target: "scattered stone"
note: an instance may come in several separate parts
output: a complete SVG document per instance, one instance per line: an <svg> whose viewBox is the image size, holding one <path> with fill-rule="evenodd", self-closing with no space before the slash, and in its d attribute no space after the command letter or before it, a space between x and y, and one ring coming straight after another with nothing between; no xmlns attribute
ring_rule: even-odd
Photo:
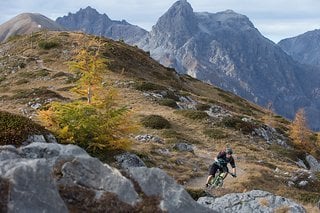
<svg viewBox="0 0 320 213"><path fill-rule="evenodd" d="M180 142L182 143L178 143L173 146L173 149L181 152L189 152L194 153L194 146L191 144L190 144L184 142Z"/></svg>
<svg viewBox="0 0 320 213"><path fill-rule="evenodd" d="M169 150L164 148L158 148L160 149L156 149L155 152L157 152L159 154L163 155L170 156L171 154Z"/></svg>
<svg viewBox="0 0 320 213"><path fill-rule="evenodd" d="M291 187L295 186L295 183L291 181L288 181L288 186Z"/></svg>
<svg viewBox="0 0 320 213"><path fill-rule="evenodd" d="M135 138L137 141L145 143L151 142L163 144L165 142L162 139L156 136L151 135L147 134L143 135L137 135Z"/></svg>
<svg viewBox="0 0 320 213"><path fill-rule="evenodd" d="M122 168L126 170L131 167L146 167L145 163L135 154L129 153L123 153L125 154L117 155L115 158Z"/></svg>
<svg viewBox="0 0 320 213"><path fill-rule="evenodd" d="M300 159L296 162L295 162L298 166L304 169L307 169L307 167L301 159Z"/></svg>
<svg viewBox="0 0 320 213"><path fill-rule="evenodd" d="M218 212L231 213L235 212L240 213L257 212L257 211L266 213L271 212L277 212L278 209L285 208L290 212L301 213L305 213L306 211L302 206L296 203L289 199L283 197L277 196L268 192L259 190L254 190L249 192L243 193L236 193L228 194L224 196L216 198L212 197L203 197L199 198L197 202ZM268 205L261 205L262 202Z"/></svg>
<svg viewBox="0 0 320 213"><path fill-rule="evenodd" d="M232 115L229 111L217 105L214 105L210 107L209 110L204 111L210 116L210 117L218 119L220 122L223 118L227 117L231 117Z"/></svg>
<svg viewBox="0 0 320 213"><path fill-rule="evenodd" d="M307 185L308 183L308 181L301 181L301 183L300 181L298 185L301 187L303 187Z"/></svg>
<svg viewBox="0 0 320 213"><path fill-rule="evenodd" d="M311 155L308 155L306 158L306 160L308 163L310 167L310 170L314 172L320 172L320 164L318 160Z"/></svg>
<svg viewBox="0 0 320 213"><path fill-rule="evenodd" d="M286 148L290 148L290 147L286 142L286 138L275 130L275 129L267 125L263 125L258 128L255 128L253 134L254 135L256 135L262 138L267 142L265 143L271 144L275 143L281 146Z"/></svg>
<svg viewBox="0 0 320 213"><path fill-rule="evenodd" d="M196 110L196 105L199 104L190 97L186 96L179 96L179 102L177 102L177 104L180 110L181 109L191 109Z"/></svg>

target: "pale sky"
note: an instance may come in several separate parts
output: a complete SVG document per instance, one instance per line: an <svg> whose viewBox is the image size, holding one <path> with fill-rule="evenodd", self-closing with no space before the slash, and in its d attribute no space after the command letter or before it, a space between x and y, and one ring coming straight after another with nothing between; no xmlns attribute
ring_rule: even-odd
<svg viewBox="0 0 320 213"><path fill-rule="evenodd" d="M320 29L320 0L221 0L187 0L192 5L194 12L207 12L214 13L230 9L236 12L247 16L264 36L275 42L285 38L292 37L316 29ZM114 20L120 20L124 19L130 23L141 27L149 31L153 25L157 22L158 18L168 10L176 0L83 0L0 0L0 9L1 13L0 20L0 25L17 15L24 12L40 13L54 20L57 18L68 14L68 12L75 13L81 8L86 8L88 5L94 8L100 13L104 13Z"/></svg>

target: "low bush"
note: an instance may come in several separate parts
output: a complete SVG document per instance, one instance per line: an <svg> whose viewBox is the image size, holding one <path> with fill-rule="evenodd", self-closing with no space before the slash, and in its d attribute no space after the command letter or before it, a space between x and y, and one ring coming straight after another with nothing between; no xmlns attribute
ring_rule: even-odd
<svg viewBox="0 0 320 213"><path fill-rule="evenodd" d="M178 108L178 106L175 100L167 98L163 99L158 100L158 102L160 105L167 106L173 108Z"/></svg>
<svg viewBox="0 0 320 213"><path fill-rule="evenodd" d="M211 106L209 104L205 104L199 103L195 106L197 110L204 111L209 110Z"/></svg>
<svg viewBox="0 0 320 213"><path fill-rule="evenodd" d="M233 128L242 132L245 134L251 134L257 126L254 123L250 122L244 121L239 117L226 117L220 122L220 126L224 126L226 127Z"/></svg>
<svg viewBox="0 0 320 213"><path fill-rule="evenodd" d="M48 133L48 132L45 128L38 124L37 124L30 119L26 117L19 115L18 115L3 111L0 111L0 145L13 145L18 146L22 144L28 137L30 135L37 134L41 134Z"/></svg>
<svg viewBox="0 0 320 213"><path fill-rule="evenodd" d="M163 117L159 115L149 115L145 117L141 120L141 122L143 125L143 126L154 129L167 129L171 127L171 125L169 121Z"/></svg>
<svg viewBox="0 0 320 213"><path fill-rule="evenodd" d="M142 82L135 84L134 88L140 91L152 91L161 90L165 90L167 89L163 86L159 85L149 82Z"/></svg>
<svg viewBox="0 0 320 213"><path fill-rule="evenodd" d="M58 47L59 45L60 44L56 41L40 41L38 44L39 47L43 49L47 50Z"/></svg>
<svg viewBox="0 0 320 213"><path fill-rule="evenodd" d="M209 137L215 139L222 139L228 137L227 133L226 133L223 131L219 129L205 129L203 133Z"/></svg>

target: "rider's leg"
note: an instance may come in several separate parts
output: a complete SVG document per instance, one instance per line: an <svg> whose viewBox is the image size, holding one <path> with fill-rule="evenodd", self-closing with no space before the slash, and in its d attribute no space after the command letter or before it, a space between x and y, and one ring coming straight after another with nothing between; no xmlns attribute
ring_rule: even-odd
<svg viewBox="0 0 320 213"><path fill-rule="evenodd" d="M208 184L211 178L215 177L215 173L216 173L218 168L217 167L214 163L210 168L209 173L209 175L206 182L206 186Z"/></svg>
<svg viewBox="0 0 320 213"><path fill-rule="evenodd" d="M224 174L223 178L224 180L227 176L229 171L228 168L229 167L223 167L223 169L222 169Z"/></svg>

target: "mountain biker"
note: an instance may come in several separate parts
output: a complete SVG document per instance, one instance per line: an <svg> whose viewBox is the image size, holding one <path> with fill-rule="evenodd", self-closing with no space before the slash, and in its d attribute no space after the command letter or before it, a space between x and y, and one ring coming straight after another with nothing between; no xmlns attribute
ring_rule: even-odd
<svg viewBox="0 0 320 213"><path fill-rule="evenodd" d="M231 148L228 147L224 150L219 152L213 163L210 167L209 171L209 175L207 179L206 186L207 187L209 182L211 178L214 178L217 171L218 170L221 172L225 172L225 174L224 179L225 179L229 171L227 165L229 162L232 168L232 173L229 173L234 177L236 177L236 169L235 162L233 156L232 157L233 152Z"/></svg>

